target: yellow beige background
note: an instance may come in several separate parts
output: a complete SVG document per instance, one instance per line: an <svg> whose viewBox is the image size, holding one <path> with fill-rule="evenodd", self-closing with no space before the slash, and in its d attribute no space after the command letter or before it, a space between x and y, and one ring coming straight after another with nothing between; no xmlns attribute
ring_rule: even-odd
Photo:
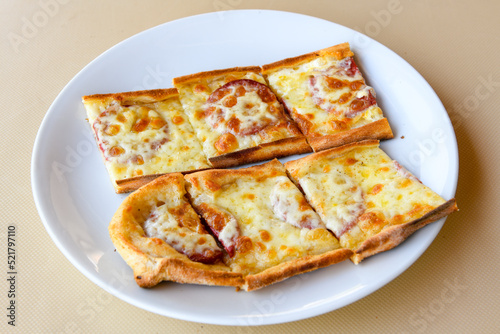
<svg viewBox="0 0 500 334"><path fill-rule="evenodd" d="M500 68L497 63L500 52L500 3L495 1L467 1L463 0L291 1L209 0L156 1L2 0L0 4L0 68L1 132L0 156L4 164L0 177L2 181L0 243L0 273L6 271L6 227L13 222L18 226L17 240L18 270L17 302L18 310L15 328L7 325L8 287L4 278L0 288L0 333L120 333L135 332L164 333L359 333L494 333L500 330L500 286L497 282L500 232L498 190L500 184L498 138L500 123ZM338 310L306 320L271 326L237 328L187 322L153 314L128 304L109 294L87 279L59 251L46 232L35 208L30 185L30 163L33 144L39 126L49 106L68 81L89 62L115 44L137 33L165 22L192 15L224 9L244 9L249 8L276 9L316 16L363 32L395 51L419 71L437 92L453 121L458 140L460 159L460 173L457 196L460 212L452 215L430 247L416 263L392 282L364 299ZM27 23L39 22L35 32L22 30ZM384 16L396 4L397 12ZM23 38L14 41L14 34Z"/></svg>

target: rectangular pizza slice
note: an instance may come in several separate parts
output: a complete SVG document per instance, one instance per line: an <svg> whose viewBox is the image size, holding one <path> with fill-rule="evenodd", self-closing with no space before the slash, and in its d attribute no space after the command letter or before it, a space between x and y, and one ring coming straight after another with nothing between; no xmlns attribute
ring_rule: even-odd
<svg viewBox="0 0 500 334"><path fill-rule="evenodd" d="M172 88L154 90L84 96L83 101L87 114L87 118L92 128L97 143L116 192L120 193L134 190L162 174L173 172L185 172L210 168L208 162L179 101L177 90Z"/></svg>
<svg viewBox="0 0 500 334"><path fill-rule="evenodd" d="M282 101L290 114L308 140L315 152L353 142L369 139L388 139L393 138L392 131L387 120L378 106L373 88L367 85L353 58L353 54L347 42L339 45L262 66L262 72L272 89Z"/></svg>
<svg viewBox="0 0 500 334"><path fill-rule="evenodd" d="M172 281L182 283L186 283L240 287L244 282L241 274L231 272L231 268L221 262L223 252L212 235L208 233L198 216L186 198L185 182L182 173L171 173L157 178L134 192L125 199L116 212L109 226L110 237L117 250L124 260L133 270L135 280L140 287L152 287L163 281Z"/></svg>
<svg viewBox="0 0 500 334"><path fill-rule="evenodd" d="M260 74L260 67L252 66L210 71L174 78L173 83L179 91L181 102L202 145L205 153L213 167L229 167L288 155L304 153L312 151L305 138L296 125L285 112L283 107Z"/></svg>
<svg viewBox="0 0 500 334"><path fill-rule="evenodd" d="M305 199L302 193L288 177L284 166L276 159L268 163L243 169L231 170L209 170L186 175L187 187L194 208L202 217L225 250L223 262L233 270L243 275L245 282L242 288L249 291L280 281L294 275L330 265L343 260L352 255L351 251L340 247L338 241L326 227Z"/></svg>
<svg viewBox="0 0 500 334"><path fill-rule="evenodd" d="M364 258L383 251L391 249L401 243L416 230L457 210L455 199L446 201L421 182L397 162L393 160L379 148L379 141L370 140L350 144L310 155L298 160L287 162L285 166L295 183L301 188L310 204L317 212L328 229L332 231L339 240L341 246L353 250L355 254L351 258L354 263L358 263Z"/></svg>

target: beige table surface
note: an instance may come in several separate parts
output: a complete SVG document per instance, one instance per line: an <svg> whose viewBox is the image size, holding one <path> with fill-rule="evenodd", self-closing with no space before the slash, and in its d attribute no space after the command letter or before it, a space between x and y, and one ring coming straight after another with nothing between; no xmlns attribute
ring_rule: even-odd
<svg viewBox="0 0 500 334"><path fill-rule="evenodd" d="M320 1L268 1L222 0L144 1L2 0L0 4L0 99L2 106L0 157L5 163L0 175L2 181L0 243L0 277L7 276L7 225L17 225L16 243L18 267L16 328L7 324L8 286L4 277L0 282L0 333L124 333L133 332L156 333L359 333L489 333L500 332L500 286L496 279L499 271L500 207L498 196L500 184L498 138L500 123L500 69L498 65L500 50L500 3L495 1L440 0ZM144 30L169 21L196 14L222 9L262 8L289 11L316 16L366 33L403 57L422 74L435 90L452 118L457 136L460 156L460 175L456 198L461 210L450 217L433 243L415 264L389 284L365 298L341 309L309 319L286 324L239 328L194 323L156 315L133 306L107 293L80 273L61 253L47 234L34 205L30 181L30 168L32 148L38 128L51 103L71 78L95 57L122 40ZM399 9L384 20L380 13L392 7ZM39 25L30 31L23 27L34 22Z"/></svg>

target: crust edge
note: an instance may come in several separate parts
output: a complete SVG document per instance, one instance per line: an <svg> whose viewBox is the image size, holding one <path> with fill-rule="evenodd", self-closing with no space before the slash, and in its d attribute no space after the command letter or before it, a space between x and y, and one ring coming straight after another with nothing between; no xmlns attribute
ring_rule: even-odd
<svg viewBox="0 0 500 334"><path fill-rule="evenodd" d="M335 134L316 137L308 138L309 143L315 152L322 151L331 148L340 146L354 142L359 142L365 140L374 139L381 140L394 138L392 130L386 117L358 128L355 128Z"/></svg>
<svg viewBox="0 0 500 334"><path fill-rule="evenodd" d="M422 217L404 224L392 226L375 235L366 240L355 250L355 254L351 258L352 262L358 264L365 258L393 248L400 244L417 230L458 210L455 199L453 198L423 216Z"/></svg>
<svg viewBox="0 0 500 334"><path fill-rule="evenodd" d="M183 84L190 82L195 81L202 79L210 78L232 73L251 72L257 73L261 74L261 67L257 66L246 66L242 67L236 67L224 69L220 69L195 73L187 75L174 78L172 81L174 85Z"/></svg>
<svg viewBox="0 0 500 334"><path fill-rule="evenodd" d="M194 173L191 173L185 176L185 180L200 192L215 192L219 190L221 186L233 182L237 179L248 177L253 178L256 174L260 177L269 177L276 174L274 173L282 173L286 176L286 170L283 164L278 159L274 159L267 162L249 167L234 169L211 169ZM195 205L192 206L196 209Z"/></svg>
<svg viewBox="0 0 500 334"><path fill-rule="evenodd" d="M292 155L312 152L311 148L307 142L306 138L302 136L286 138L268 143L264 143L257 146L226 154L214 157L208 159L214 168L221 168L232 167L275 158L279 158Z"/></svg>
<svg viewBox="0 0 500 334"><path fill-rule="evenodd" d="M134 229L130 229L128 225L135 224L133 216L129 211L134 202L142 200L142 196L157 192L162 191L162 183L174 183L184 179L180 173L172 173L160 178L135 192L125 199L115 213L109 225L108 230L112 241L117 250L126 263L132 268L136 282L140 287L149 288L154 286L163 281L171 281L181 283L187 283L211 285L239 287L244 283L243 274L231 272L227 266L220 264L208 265L192 261L167 244L163 244L168 253L162 257L158 257L146 253L139 248L133 240L140 235Z"/></svg>
<svg viewBox="0 0 500 334"><path fill-rule="evenodd" d="M251 275L247 275L244 279L246 283L241 287L246 291L250 291L262 288L267 286L284 280L290 277L332 265L345 260L350 257L353 253L351 250L344 248L329 251L323 254L306 256L298 259L283 263L265 270L259 273Z"/></svg>

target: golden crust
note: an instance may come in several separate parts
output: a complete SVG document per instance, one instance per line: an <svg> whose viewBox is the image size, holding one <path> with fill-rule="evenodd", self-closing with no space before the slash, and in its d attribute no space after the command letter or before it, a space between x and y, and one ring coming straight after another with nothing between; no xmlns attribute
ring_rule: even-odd
<svg viewBox="0 0 500 334"><path fill-rule="evenodd" d="M343 248L334 250L318 255L305 256L292 261L286 262L253 275L249 275L244 278L245 283L242 287L245 291L250 291L261 288L299 274L309 272L321 268L326 267L345 260L350 257L353 253L351 250Z"/></svg>
<svg viewBox="0 0 500 334"><path fill-rule="evenodd" d="M185 192L183 175L178 172L160 177L133 193L122 203L113 217L109 227L110 237L117 250L134 272L134 276L138 285L142 287L151 287L162 281L172 281L182 283L191 283L240 287L244 282L241 274L230 272L229 268L221 263L210 265L192 261L185 255L178 252L166 243L145 236L142 226L148 211L148 202L157 198L161 194L174 194L181 195Z"/></svg>
<svg viewBox="0 0 500 334"><path fill-rule="evenodd" d="M184 76L173 78L173 84L175 85L184 84L189 82L198 81L202 79L214 78L216 77L225 76L230 74L234 74L238 73L239 74L249 72L260 73L262 69L258 66L248 66L244 67L237 67L225 69L214 70L196 73Z"/></svg>
<svg viewBox="0 0 500 334"><path fill-rule="evenodd" d="M393 225L386 228L374 236L367 239L355 250L355 254L350 258L356 265L365 258L393 248L400 244L416 231L430 223L440 219L458 210L455 199L451 199L423 216L407 223L399 225Z"/></svg>
<svg viewBox="0 0 500 334"><path fill-rule="evenodd" d="M343 43L338 45L333 46L309 53L294 57L285 59L272 63L261 66L262 70L262 74L265 75L283 68L291 67L296 66L320 57L331 56L339 60L349 57L354 55L350 49L349 43Z"/></svg>
<svg viewBox="0 0 500 334"><path fill-rule="evenodd" d="M144 175L118 180L116 182L116 188L115 186L116 193L124 193L131 192L136 190L157 178L167 174L172 174L170 173L163 173L161 174L156 174ZM185 171L174 172L179 173L186 174L205 170L210 168L203 168L205 169L200 169Z"/></svg>
<svg viewBox="0 0 500 334"><path fill-rule="evenodd" d="M152 103L165 100L173 97L178 96L178 92L176 88L169 88L167 89L160 89L148 90L125 92L119 93L101 94L97 94L85 96L81 97L84 103L98 102L102 102L104 103L114 101L119 101L123 104L132 103L130 104L141 103Z"/></svg>
<svg viewBox="0 0 500 334"><path fill-rule="evenodd" d="M288 172L293 175L297 171L314 163L315 161L326 158L331 158L342 155L351 150L362 147L379 146L379 140L365 140L363 141L355 142L333 148L319 152L314 153L300 159L295 160L287 162L284 165Z"/></svg>
<svg viewBox="0 0 500 334"><path fill-rule="evenodd" d="M94 103L98 103L108 105L116 101L123 105L136 105L160 102L172 99L178 100L179 94L177 88L170 88L166 89L159 89L138 91L124 92L120 93L100 94L91 95L82 97L83 103L86 105L91 105ZM160 173L158 174L150 174L122 179L114 179L112 176L113 186L116 193L124 193L133 191L162 175L167 173ZM172 172L186 173L205 169L207 168L198 168L200 169L186 170L173 170ZM209 168L208 161L204 164Z"/></svg>
<svg viewBox="0 0 500 334"><path fill-rule="evenodd" d="M265 178L278 175L277 173L284 173L286 172L285 168L278 159L274 159L264 164L238 169L212 169L193 173L185 176L185 179L201 191L206 192L214 192L220 189L221 186L225 184L231 183L235 180L242 178Z"/></svg>
<svg viewBox="0 0 500 334"><path fill-rule="evenodd" d="M351 129L334 134L317 137L308 138L309 143L314 150L316 152L331 148L344 145L349 143L372 139L390 139L394 137L389 124L386 118L376 121L365 125L361 127Z"/></svg>
<svg viewBox="0 0 500 334"><path fill-rule="evenodd" d="M215 157L209 158L209 162L216 168L221 168L237 166L244 164L261 161L273 158L278 158L286 156L312 152L311 148L304 137L293 137L291 138L286 138L268 143L264 143L257 146L242 150L225 154Z"/></svg>
<svg viewBox="0 0 500 334"><path fill-rule="evenodd" d="M148 274L136 275L134 270L135 280L139 286L147 288L152 287L163 281L171 281L179 283L200 284L204 285L229 286L239 288L244 281L241 274L207 268L205 266L195 263L187 263L183 259L167 258L157 260L156 266L152 275Z"/></svg>
<svg viewBox="0 0 500 334"><path fill-rule="evenodd" d="M413 233L420 228L428 224L446 216L457 210L455 199L451 199L426 213L422 216L409 222L397 225L388 225L376 234L362 241L360 245L355 247L353 256L351 256L351 260L356 264L365 258L370 256L393 248L400 244ZM379 140L366 140L361 142L357 142L315 153L298 160L292 161L285 163L285 167L294 182L298 185L301 175L308 173L309 167L324 159L334 159L344 155L353 149L375 147L379 146ZM343 236L340 239L342 245Z"/></svg>

